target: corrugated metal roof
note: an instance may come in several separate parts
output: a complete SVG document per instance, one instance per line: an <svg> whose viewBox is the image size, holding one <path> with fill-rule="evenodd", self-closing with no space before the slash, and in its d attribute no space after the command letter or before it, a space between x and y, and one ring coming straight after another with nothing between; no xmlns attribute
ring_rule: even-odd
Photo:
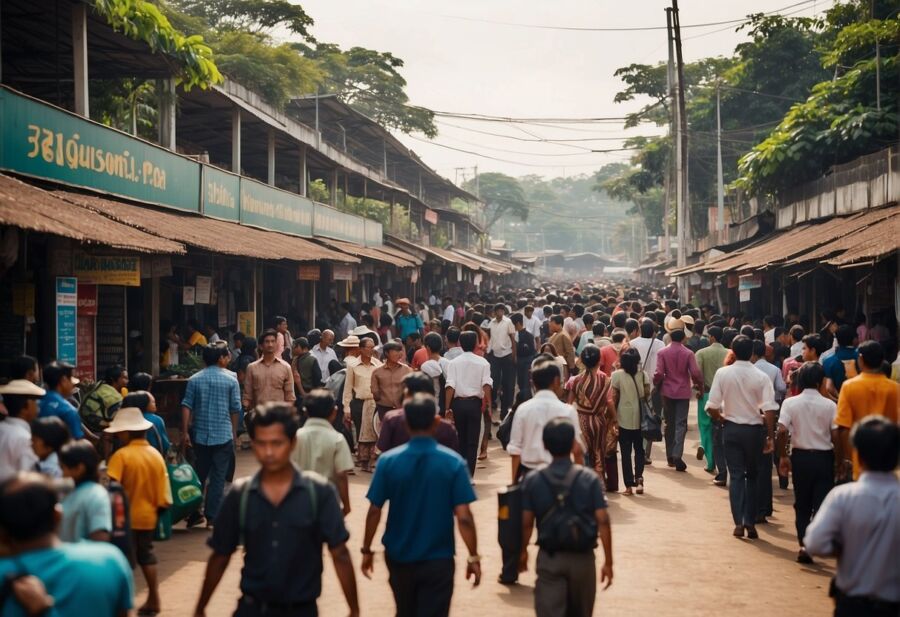
<svg viewBox="0 0 900 617"><path fill-rule="evenodd" d="M812 261L823 260L832 265L844 265L855 262L877 259L900 249L900 206L894 206L873 211L855 217L854 224L856 231L843 233L817 249L789 261L785 265Z"/></svg>
<svg viewBox="0 0 900 617"><path fill-rule="evenodd" d="M59 198L57 193L36 187L9 176L0 174L0 223L34 231L70 238L86 244L98 244L126 250L145 253L183 254L187 251L181 243L144 232L131 226L116 221Z"/></svg>
<svg viewBox="0 0 900 617"><path fill-rule="evenodd" d="M101 213L106 220L113 220L158 236L216 253L270 260L288 260L302 262L328 260L346 263L359 263L359 259L321 246L301 238L195 215L134 205L93 196L57 190L53 194L86 210Z"/></svg>

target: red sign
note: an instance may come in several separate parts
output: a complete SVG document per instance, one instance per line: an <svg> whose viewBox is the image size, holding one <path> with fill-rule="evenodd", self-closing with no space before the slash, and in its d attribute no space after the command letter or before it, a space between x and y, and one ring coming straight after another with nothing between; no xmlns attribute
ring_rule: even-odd
<svg viewBox="0 0 900 617"><path fill-rule="evenodd" d="M430 209L426 209L424 216L424 220L435 226L438 222L438 213Z"/></svg>
<svg viewBox="0 0 900 617"><path fill-rule="evenodd" d="M79 284L77 292L77 313L79 317L84 316L97 316L98 300L97 284Z"/></svg>
<svg viewBox="0 0 900 617"><path fill-rule="evenodd" d="M735 288L739 286L739 278L738 274L734 273L729 273L727 276L727 288Z"/></svg>
<svg viewBox="0 0 900 617"><path fill-rule="evenodd" d="M317 264L300 264L298 267L298 280L316 281L320 280L320 266Z"/></svg>
<svg viewBox="0 0 900 617"><path fill-rule="evenodd" d="M77 318L77 335L76 342L77 354L76 367L74 373L80 380L90 382L95 381L96 365L95 342L95 317L92 315L87 315L79 314ZM79 304L81 299L79 296Z"/></svg>

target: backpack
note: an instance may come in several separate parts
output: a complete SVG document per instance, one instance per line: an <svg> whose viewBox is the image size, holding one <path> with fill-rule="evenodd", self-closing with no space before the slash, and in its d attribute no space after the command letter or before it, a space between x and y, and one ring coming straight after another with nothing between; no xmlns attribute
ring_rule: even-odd
<svg viewBox="0 0 900 617"><path fill-rule="evenodd" d="M572 465L561 483L556 483L544 469L536 473L549 487L555 496L555 504L541 516L538 525L538 537L537 544L548 553L563 552L585 553L593 550L597 545L598 527L593 513L586 515L576 511L571 496L571 490L575 481L584 468L579 465Z"/></svg>
<svg viewBox="0 0 900 617"><path fill-rule="evenodd" d="M81 418L85 425L94 433L101 432L108 426L115 414L121 406L123 398L112 386L104 382L100 382L84 396L78 411Z"/></svg>

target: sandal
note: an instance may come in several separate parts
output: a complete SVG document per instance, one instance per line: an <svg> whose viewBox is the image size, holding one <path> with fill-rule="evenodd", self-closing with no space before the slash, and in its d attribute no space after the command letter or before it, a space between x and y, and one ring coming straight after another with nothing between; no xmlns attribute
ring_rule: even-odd
<svg viewBox="0 0 900 617"><path fill-rule="evenodd" d="M636 493L640 495L644 493L643 479L638 477L637 482Z"/></svg>
<svg viewBox="0 0 900 617"><path fill-rule="evenodd" d="M627 487L623 493L622 492L623 496L633 496L634 494L631 487Z"/></svg>

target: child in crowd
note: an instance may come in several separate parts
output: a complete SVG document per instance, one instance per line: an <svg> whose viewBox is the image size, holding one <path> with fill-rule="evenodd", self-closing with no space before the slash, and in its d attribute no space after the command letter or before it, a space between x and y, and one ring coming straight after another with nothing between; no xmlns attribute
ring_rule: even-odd
<svg viewBox="0 0 900 617"><path fill-rule="evenodd" d="M74 542L86 539L97 541L110 541L112 522L110 499L107 491L99 482L99 458L93 445L86 440L77 440L64 445L59 452L59 460L63 476L74 481L75 489L62 500L63 515L59 531L60 538L65 542Z"/></svg>
<svg viewBox="0 0 900 617"><path fill-rule="evenodd" d="M31 426L32 438L32 448L39 459L38 466L38 471L51 478L62 478L62 473L58 458L58 452L70 439L70 433L64 421L54 415L49 417L38 418L33 421Z"/></svg>
<svg viewBox="0 0 900 617"><path fill-rule="evenodd" d="M116 414L106 432L113 434L125 445L114 453L109 460L107 473L110 478L122 484L129 502L132 535L137 561L148 585L148 599L138 611L138 615L157 615L161 609L156 565L158 560L153 552L153 538L160 512L172 505L172 496L165 461L159 451L148 442L146 437L153 424L144 418L138 407L123 407Z"/></svg>

